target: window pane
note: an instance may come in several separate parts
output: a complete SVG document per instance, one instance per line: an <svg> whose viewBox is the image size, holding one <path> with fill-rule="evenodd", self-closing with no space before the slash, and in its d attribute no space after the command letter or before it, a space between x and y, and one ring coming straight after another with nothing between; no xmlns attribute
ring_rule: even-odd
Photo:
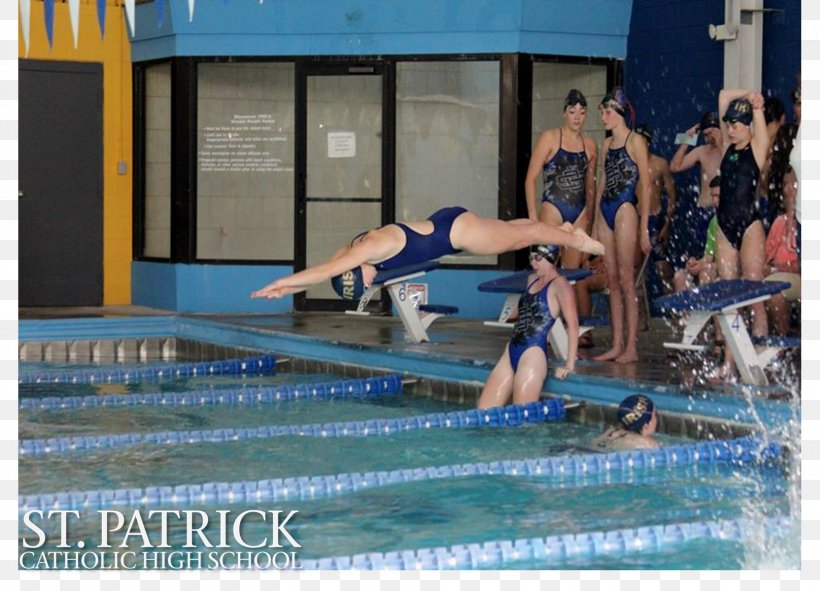
<svg viewBox="0 0 820 591"><path fill-rule="evenodd" d="M294 180L294 65L287 63L248 63L244 64L199 64L198 69L197 259L285 260L293 258Z"/></svg>
<svg viewBox="0 0 820 591"><path fill-rule="evenodd" d="M149 257L169 258L171 253L170 247L171 187L171 64L161 64L147 67L145 71L145 187L144 242L143 255Z"/></svg>
<svg viewBox="0 0 820 591"><path fill-rule="evenodd" d="M398 222L423 219L440 207L460 205L482 216L497 217L498 207L499 111L499 62L406 62L397 64L397 147L396 217ZM496 264L497 256L480 257L460 255L456 257L445 257L443 261L474 264Z"/></svg>
<svg viewBox="0 0 820 591"><path fill-rule="evenodd" d="M604 139L604 129L598 113L597 107L606 93L607 68L603 65L542 63L535 62L533 66L532 131L531 146L534 146L541 134L548 129L560 127L563 122L563 103L569 91L574 88L580 90L587 98L587 115L583 129L584 134L594 139L599 149ZM542 180L540 177L537 184L537 196L543 192Z"/></svg>

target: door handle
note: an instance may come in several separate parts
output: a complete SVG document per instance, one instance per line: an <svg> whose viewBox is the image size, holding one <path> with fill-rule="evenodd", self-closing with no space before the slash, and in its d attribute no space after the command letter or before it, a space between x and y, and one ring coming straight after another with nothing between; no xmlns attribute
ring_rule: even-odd
<svg viewBox="0 0 820 591"><path fill-rule="evenodd" d="M18 190L18 199L22 199L25 195L25 194L22 190Z"/></svg>

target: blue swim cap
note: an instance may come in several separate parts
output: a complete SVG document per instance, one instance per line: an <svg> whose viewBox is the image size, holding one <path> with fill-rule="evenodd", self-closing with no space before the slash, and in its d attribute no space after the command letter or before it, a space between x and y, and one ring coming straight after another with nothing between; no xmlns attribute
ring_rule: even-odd
<svg viewBox="0 0 820 591"><path fill-rule="evenodd" d="M618 419L625 429L632 431L639 432L651 419L654 408L654 404L648 397L641 395L631 395L624 399L620 404L617 413Z"/></svg>
<svg viewBox="0 0 820 591"><path fill-rule="evenodd" d="M331 284L334 290L342 299L349 300L359 300L364 293L365 289L361 267L357 267L353 269L342 273L331 278Z"/></svg>
<svg viewBox="0 0 820 591"><path fill-rule="evenodd" d="M533 245L531 248L531 253L537 253L544 257L549 262L554 265L560 256L560 248L555 245Z"/></svg>

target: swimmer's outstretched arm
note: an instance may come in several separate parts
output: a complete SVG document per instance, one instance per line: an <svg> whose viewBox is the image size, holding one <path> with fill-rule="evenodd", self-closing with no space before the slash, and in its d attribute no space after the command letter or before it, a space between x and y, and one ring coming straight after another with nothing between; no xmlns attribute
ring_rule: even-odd
<svg viewBox="0 0 820 591"><path fill-rule="evenodd" d="M304 291L309 287L326 281L334 276L357 267L366 262L369 257L368 249L362 248L357 245L353 247L343 247L328 261L305 269L294 274L278 279L264 287L252 293L250 298L280 298L284 296Z"/></svg>

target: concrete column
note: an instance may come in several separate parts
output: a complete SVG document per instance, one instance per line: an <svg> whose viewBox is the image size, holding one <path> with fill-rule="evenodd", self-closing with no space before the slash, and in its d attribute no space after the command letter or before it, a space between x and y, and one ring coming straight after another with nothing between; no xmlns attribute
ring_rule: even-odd
<svg viewBox="0 0 820 591"><path fill-rule="evenodd" d="M763 0L725 0L725 31L730 37L734 33L734 39L725 40L724 55L724 88L740 88L761 90L762 80L763 12Z"/></svg>

